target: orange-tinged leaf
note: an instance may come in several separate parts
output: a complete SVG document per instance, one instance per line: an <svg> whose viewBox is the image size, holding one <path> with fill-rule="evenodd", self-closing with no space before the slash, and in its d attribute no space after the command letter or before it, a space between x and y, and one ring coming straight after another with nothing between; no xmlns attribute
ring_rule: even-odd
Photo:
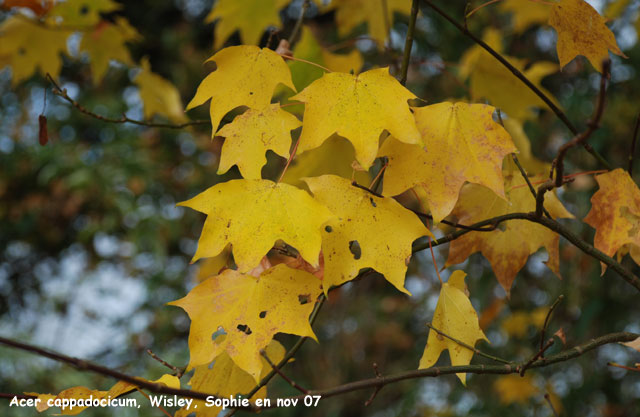
<svg viewBox="0 0 640 417"><path fill-rule="evenodd" d="M64 30L49 30L35 23L31 23L17 17L10 17L0 24L0 68L6 64L12 67L12 82L15 84L26 79L39 69L44 74L49 73L55 77L59 74L62 64L61 54L67 51L67 39L72 32Z"/></svg>
<svg viewBox="0 0 640 417"><path fill-rule="evenodd" d="M233 396L237 399L239 394L245 394L251 391L256 385L254 378L235 364L228 354L222 353L214 360L212 367L208 364L197 366L193 376L189 382L191 389L200 392L212 393L221 398L229 398ZM191 407L186 406L176 412L175 417L186 417L195 411L195 417L217 417L223 407L209 406L203 401L195 400ZM277 363L283 359L285 352L284 348L277 340L273 340L264 350L272 363ZM262 367L260 378L264 378L273 369L262 357ZM266 398L267 388L266 386L257 391L251 399Z"/></svg>
<svg viewBox="0 0 640 417"><path fill-rule="evenodd" d="M144 116L147 120L151 118L156 114L161 114L175 122L183 122L187 119L184 113L184 107L179 92L175 86L167 80L157 74L152 73L148 58L144 57L140 61L141 70L134 80L134 83L139 87L140 95L144 105Z"/></svg>
<svg viewBox="0 0 640 417"><path fill-rule="evenodd" d="M369 0L335 0L336 14L335 16L338 29L338 34L342 37L348 36L352 30L362 23L367 23L369 34L376 42L379 49L383 48L390 31L390 27L393 23L394 11L408 15L410 12L411 2L403 0L387 0L383 1Z"/></svg>
<svg viewBox="0 0 640 417"><path fill-rule="evenodd" d="M309 337L317 340L308 320L314 306L314 302L321 293L320 280L310 273L280 264L255 277L232 270L226 270L219 275L208 279L191 290L186 297L168 304L181 307L187 312L192 321L189 336L190 361L189 369L201 365L208 364L224 352L243 370L252 376L255 381L259 381L262 365L259 351L269 344L276 333L286 333Z"/></svg>
<svg viewBox="0 0 640 417"><path fill-rule="evenodd" d="M557 50L560 66L564 67L578 55L584 55L598 71L602 71L602 61L609 59L609 51L621 56L626 57L619 48L613 34L605 24L606 20L593 7L583 0L561 0L553 6L549 18L549 24L558 32Z"/></svg>
<svg viewBox="0 0 640 417"><path fill-rule="evenodd" d="M266 180L248 180L240 179L218 184L179 205L189 207L208 215L193 260L218 255L231 242L234 258L240 272L246 272L257 266L278 239L283 240L298 250L303 258L311 264L317 267L321 243L320 227L333 216L328 209L317 202L306 192L287 184L279 184Z"/></svg>
<svg viewBox="0 0 640 417"><path fill-rule="evenodd" d="M133 63L129 51L125 43L141 38L134 28L129 24L127 20L121 17L116 17L116 23L114 24L104 21L91 32L84 33L80 46L80 51L85 52L89 55L91 68L91 72L94 83L98 82L103 78L107 71L111 60L116 60L132 67Z"/></svg>
<svg viewBox="0 0 640 417"><path fill-rule="evenodd" d="M321 177L309 178L305 180L317 200L336 215L337 219L329 221L324 228L322 248L324 259L324 271L323 286L325 293L333 286L338 286L356 277L361 269L369 267L384 275L387 280L402 292L409 293L404 287L404 283L407 266L406 260L411 256L412 242L418 238L427 235L433 236L414 213L405 208L392 198L381 198L359 188L352 186L349 180L334 175L326 175Z"/></svg>
<svg viewBox="0 0 640 417"><path fill-rule="evenodd" d="M541 394L541 390L534 383L532 375L530 373L522 376L515 374L506 375L497 377L493 385L494 389L497 393L501 403L506 404L519 403L525 405L529 403L529 400Z"/></svg>
<svg viewBox="0 0 640 417"><path fill-rule="evenodd" d="M204 21L209 22L218 20L215 27L214 34L214 49L218 49L223 45L225 40L231 36L234 32L239 31L242 43L252 45L257 45L261 38L267 27L272 26L279 27L280 23L279 11L291 0L218 0Z"/></svg>
<svg viewBox="0 0 640 417"><path fill-rule="evenodd" d="M261 179L261 168L266 164L266 151L271 150L284 158L288 158L291 144L291 130L298 128L302 124L295 116L281 109L279 104L275 103L260 110L250 109L219 130L215 135L225 137L225 141L222 147L218 174L224 173L234 165L237 165L243 177L249 179Z"/></svg>
<svg viewBox="0 0 640 417"><path fill-rule="evenodd" d="M416 97L389 74L388 68L379 68L356 75L341 73L333 73L325 74L291 99L305 102L303 126L298 151L301 152L318 147L334 133L347 138L354 146L357 160L364 169L368 169L376 157L380 134L386 129L399 140L406 143L417 144L422 143L407 101Z"/></svg>
<svg viewBox="0 0 640 417"><path fill-rule="evenodd" d="M609 256L613 256L618 250L626 244L631 244L632 257L637 262L638 258L634 256L637 251L633 246L640 246L640 190L625 170L619 168L609 172L595 177L600 188L591 198L592 207L584 221L596 229L594 240L594 246Z"/></svg>
<svg viewBox="0 0 640 417"><path fill-rule="evenodd" d="M212 135L218 130L218 126L223 116L232 109L243 105L255 109L261 109L269 105L276 86L281 83L295 91L289 68L282 58L273 51L267 48L261 49L256 46L243 45L225 48L207 60L216 63L217 69L206 77L199 86L194 97L187 106L188 110L200 105L211 99L210 112L212 127Z"/></svg>
<svg viewBox="0 0 640 417"><path fill-rule="evenodd" d="M479 251L488 259L499 282L508 294L518 271L524 267L529 256L543 246L549 255L546 265L557 275L559 271L559 256L558 249L559 235L544 227L525 220L510 220L504 224L504 231L500 228L487 232L470 232L451 242L446 266L461 263L473 253ZM485 188L474 184L468 184L462 189L458 203L453 213L461 224L471 224L486 219L510 213L535 211L535 200L521 175L517 172L505 178L506 201ZM573 217L563 206L553 193L545 193L545 206L553 218L569 218ZM533 183L543 177L531 177Z"/></svg>
<svg viewBox="0 0 640 417"><path fill-rule="evenodd" d="M485 335L479 327L477 314L472 305L466 293L465 272L456 269L452 274L447 282L443 284L432 322L433 326L445 334L472 346L479 340L488 340ZM452 366L461 366L469 364L475 352L442 335L431 329L429 333L427 343L419 365L419 369L425 369L434 365L440 356L443 350L448 349ZM466 374L460 373L458 377L466 386Z"/></svg>
<svg viewBox="0 0 640 417"><path fill-rule="evenodd" d="M449 214L455 205L461 188L465 182L473 182L487 186L499 196L504 197L502 166L503 157L516 149L507 132L492 119L493 107L487 105L444 102L428 106L414 109L415 118L424 143L424 148L414 145L403 144L392 138L387 139L379 151L379 155L389 157L389 164L385 173L383 194L390 196L397 195L415 186L423 187L434 220L438 222Z"/></svg>

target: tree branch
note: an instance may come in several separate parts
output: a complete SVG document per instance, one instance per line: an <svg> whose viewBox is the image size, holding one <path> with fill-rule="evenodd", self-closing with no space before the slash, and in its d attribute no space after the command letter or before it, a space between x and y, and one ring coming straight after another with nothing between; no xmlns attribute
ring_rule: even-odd
<svg viewBox="0 0 640 417"><path fill-rule="evenodd" d="M98 374L112 377L118 380L133 384L140 388L146 389L155 393L173 395L205 401L209 398L217 398L216 396L198 391L171 388L163 384L152 382L136 377L87 361L72 357L7 338L0 337L0 344L25 351L60 362L65 363L81 371L90 371ZM240 408L251 410L255 407L252 406Z"/></svg>
<svg viewBox="0 0 640 417"><path fill-rule="evenodd" d="M579 237L564 225L555 220L544 217L538 216L534 213L509 213L503 215L481 221L474 224L468 227L478 228L485 226L497 225L505 221L512 220L527 220L541 225L559 234L564 237L585 253L604 263L615 271L626 281L640 291L640 279L614 259L602 252ZM467 233L473 230L459 230L446 235L436 240L431 246L437 246L454 240ZM412 245L412 253L430 248L428 243L420 243Z"/></svg>
<svg viewBox="0 0 640 417"><path fill-rule="evenodd" d="M326 398L364 389L375 388L405 380L429 377L437 377L443 375L461 373L486 374L510 374L520 372L521 365L480 365L446 366L408 371L386 376L380 376L353 382L322 390L310 390L307 395L317 395ZM586 343L545 358L541 358L530 364L529 368L540 368L574 359L590 351L606 344L624 342L635 340L640 335L627 332L619 332L606 335L592 340ZM292 397L290 399L303 399L305 395ZM262 408L275 408L275 406Z"/></svg>
<svg viewBox="0 0 640 417"><path fill-rule="evenodd" d="M409 65L413 41L414 37L415 27L417 16L419 9L418 4L420 0L412 0L411 14L406 38L405 42L403 58L401 69L401 75L400 82L403 86L406 84Z"/></svg>
<svg viewBox="0 0 640 417"><path fill-rule="evenodd" d="M92 112L80 104L69 96L65 88L63 90L48 72L45 76L53 86L52 92L68 102L79 111L84 114L104 122L120 124L129 123L149 127L164 128L177 129L181 129L189 126L210 124L210 120L196 120L179 124L163 123L157 123L132 119L123 114L120 119L106 117Z"/></svg>
<svg viewBox="0 0 640 417"><path fill-rule="evenodd" d="M461 33L468 37L488 52L504 66L515 76L520 80L544 102L556 115L574 135L578 134L577 128L572 124L563 111L559 109L556 105L521 72L511 64L500 54L483 41L471 33L468 29L461 25L444 11L432 3L431 0L421 0L427 5L457 28ZM609 164L600 154L587 144L583 144L586 150L590 153L604 166L608 169L612 169Z"/></svg>
<svg viewBox="0 0 640 417"><path fill-rule="evenodd" d="M489 374L508 374L521 372L522 366L513 364L506 364L502 365L475 365L432 367L432 368L407 371L387 376L378 375L374 378L357 381L324 390L310 390L306 395L318 395L325 398L363 389L379 387L404 380L460 373ZM206 399L216 398L216 396L196 391L170 388L162 384L149 382L90 362L67 356L6 338L0 337L0 344L32 353L68 364L80 370L87 370L100 374L110 376L156 393L174 395L206 401ZM532 362L528 368L539 368L570 360L580 356L600 346L612 343L627 342L637 339L640 335L628 332L621 332L607 335L594 339L588 342L546 358L541 358ZM266 408L275 408L275 405L270 407L237 407L237 409L258 412ZM305 395L291 398L303 399ZM250 398L251 394L245 397Z"/></svg>

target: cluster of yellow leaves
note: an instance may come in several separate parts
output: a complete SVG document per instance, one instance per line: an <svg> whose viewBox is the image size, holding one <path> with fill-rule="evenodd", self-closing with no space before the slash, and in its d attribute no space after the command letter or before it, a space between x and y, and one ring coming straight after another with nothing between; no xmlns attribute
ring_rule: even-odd
<svg viewBox="0 0 640 417"><path fill-rule="evenodd" d="M279 12L292 1L290 0L218 0L205 19L208 22L217 22L214 31L214 49L219 50L231 35L238 31L242 44L258 45L266 29L270 27L279 27L280 21ZM390 27L393 23L394 13L409 14L411 2L403 0L372 1L368 0L334 0L325 5L323 0L313 0L319 13L323 13L335 10L335 17L339 35L345 37L349 35L361 25L366 24L371 38L376 42L378 48L382 49L390 32Z"/></svg>
<svg viewBox="0 0 640 417"><path fill-rule="evenodd" d="M79 386L66 389L56 395L48 394L42 394L30 392L25 394L36 396L40 401L37 406L37 411L41 412L49 409L48 402L51 399L53 404L58 399L68 399L83 400L91 398L96 400L111 399L124 395L139 388L134 384L122 381L117 381L108 391L92 390L83 386ZM180 389L180 381L176 376L165 374L161 378L149 382L161 384L171 388ZM89 408L85 406L77 406L72 408L65 407L61 407L61 415L76 415Z"/></svg>
<svg viewBox="0 0 640 417"><path fill-rule="evenodd" d="M97 83L105 77L111 61L116 61L131 67L137 66L130 54L127 43L140 41L140 35L123 17L116 17L114 24L101 18L101 14L117 11L122 5L112 0L97 0L89 2L85 0L68 0L61 2L45 1L4 1L2 8L15 10L16 14L8 18L0 24L0 69L5 66L10 66L12 70L12 82L16 84L27 79L39 70L43 74L50 73L54 78L59 74L62 64L62 55L69 55L66 42L73 33L82 33L82 38L79 47L79 57L88 56L93 82ZM140 64L141 71L136 80L144 106L145 117L149 118L156 114L162 114L174 121L185 121L183 105L178 91L171 83L151 71L148 61L144 58ZM27 8L40 18L36 19L22 12Z"/></svg>

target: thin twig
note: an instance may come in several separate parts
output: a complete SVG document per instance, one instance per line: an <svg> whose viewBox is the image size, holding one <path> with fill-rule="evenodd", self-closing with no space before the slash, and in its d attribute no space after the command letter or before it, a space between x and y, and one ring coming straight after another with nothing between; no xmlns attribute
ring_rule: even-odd
<svg viewBox="0 0 640 417"><path fill-rule="evenodd" d="M469 12L465 14L465 20L469 18L478 11L485 7L498 2L502 0L491 0L487 2L482 4Z"/></svg>
<svg viewBox="0 0 640 417"><path fill-rule="evenodd" d="M379 392L381 390L382 386L376 386L373 393L372 394L369 398L364 404L365 407L369 406L373 401ZM376 376L376 378L382 378L382 375L379 370L378 367L377 363L373 363L374 372Z"/></svg>
<svg viewBox="0 0 640 417"><path fill-rule="evenodd" d="M607 365L627 370L636 372L640 372L640 367L631 367L623 365L618 364L613 362L608 362Z"/></svg>
<svg viewBox="0 0 640 417"><path fill-rule="evenodd" d="M326 72L330 73L333 72L329 69L325 67L314 62L299 58L294 57L290 55L282 54L278 54L283 58L295 61L301 62L318 67Z"/></svg>
<svg viewBox="0 0 640 417"><path fill-rule="evenodd" d="M176 377L181 378L184 373L185 369L186 368L179 368L175 366L170 364L156 355L151 349L147 349L146 352L147 354L160 363L170 369L174 371Z"/></svg>
<svg viewBox="0 0 640 417"><path fill-rule="evenodd" d="M546 330L550 321L551 316L553 312L559 303L564 299L564 295L561 294L555 301L551 306L548 311L541 331L540 344L540 350L542 350L544 346L544 343Z"/></svg>
<svg viewBox="0 0 640 417"><path fill-rule="evenodd" d="M296 154L298 146L300 141L301 135L300 135L296 141L289 157L277 181L277 183L281 182L287 170Z"/></svg>
<svg viewBox="0 0 640 417"><path fill-rule="evenodd" d="M303 0L299 16L290 35L288 39L289 44L293 44L296 39L301 28L304 20L305 14L310 5L310 0Z"/></svg>
<svg viewBox="0 0 640 417"><path fill-rule="evenodd" d="M275 372L293 387L304 394L308 394L308 391L299 385L294 381L284 374L270 359L264 349L260 349L260 353L267 362Z"/></svg>
<svg viewBox="0 0 640 417"><path fill-rule="evenodd" d="M640 129L640 112L637 117L634 129L629 157L629 161L628 170L630 176L632 176L633 167L635 150L636 143Z"/></svg>
<svg viewBox="0 0 640 417"><path fill-rule="evenodd" d="M538 359L543 357L544 352L550 348L555 342L554 338L550 338L544 346L533 356L525 364L520 367L520 371L519 373L522 378L525 374L526 370Z"/></svg>
<svg viewBox="0 0 640 417"><path fill-rule="evenodd" d="M520 172L531 192L537 204L538 199L538 195L529 178L526 172L520 163L515 153L512 153L511 155L514 162L518 168ZM543 212L546 217L551 219L552 217L544 206L542 201L540 206Z"/></svg>
<svg viewBox="0 0 640 417"><path fill-rule="evenodd" d="M491 360L502 363L511 365L513 362L485 353L476 348L449 335L435 328L431 323L425 324L432 330L433 330L440 335L447 338L479 355Z"/></svg>
<svg viewBox="0 0 640 417"><path fill-rule="evenodd" d="M421 0L457 28L463 34L471 39L481 47L487 51L521 81L541 99L545 102L545 103L565 125L574 135L578 134L577 128L572 124L563 111L558 108L549 97L548 97L538 88L520 71L510 63L500 54L483 41L474 35L465 27L461 25L454 19L440 8L436 6L429 0ZM587 144L584 144L586 150L590 153L606 168L611 169L609 163L596 151Z"/></svg>
<svg viewBox="0 0 640 417"><path fill-rule="evenodd" d="M555 417L559 417L559 415L557 411L555 409L548 393L545 393L544 397L552 412L554 416Z"/></svg>
<svg viewBox="0 0 640 417"><path fill-rule="evenodd" d="M401 69L401 75L400 82L402 85L406 85L408 71L410 60L414 36L416 20L419 9L418 5L420 0L412 0L411 12L407 34L405 42L403 58Z"/></svg>
<svg viewBox="0 0 640 417"><path fill-rule="evenodd" d="M132 119L123 114L120 119L106 117L95 113L89 110L70 97L65 89L61 88L49 73L47 73L46 77L53 86L52 92L68 102L79 111L84 114L104 122L121 124L128 123L149 127L164 128L177 129L181 129L189 126L210 124L210 120L195 120L179 124L163 123L157 123Z"/></svg>
<svg viewBox="0 0 640 417"><path fill-rule="evenodd" d="M564 173L564 159L569 149L582 144L585 144L594 131L598 128L604 109L606 94L606 82L609 76L611 61L607 59L603 63L599 92L593 116L587 123L587 129L580 133L575 135L573 139L561 146L556 155L553 161L549 181L545 182L538 188L536 200L536 215L541 217L543 206L545 193L561 186L567 182Z"/></svg>
<svg viewBox="0 0 640 417"><path fill-rule="evenodd" d="M604 111L605 100L606 96L606 84L610 71L611 61L607 59L603 64L599 92L595 109L592 118L588 121L586 130L576 136L570 141L561 146L552 164L555 171L555 186L558 187L562 186L564 179L564 159L569 149L578 145L585 143L591 135L599 126L600 121Z"/></svg>

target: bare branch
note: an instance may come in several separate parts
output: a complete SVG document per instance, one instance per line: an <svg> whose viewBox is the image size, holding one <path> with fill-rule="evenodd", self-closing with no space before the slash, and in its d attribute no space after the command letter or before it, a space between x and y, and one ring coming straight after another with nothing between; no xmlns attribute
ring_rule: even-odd
<svg viewBox="0 0 640 417"><path fill-rule="evenodd" d="M65 89L61 88L49 73L47 73L46 77L53 86L52 93L65 100L82 113L89 116L104 122L120 124L129 123L149 127L179 129L181 129L189 126L211 124L209 120L196 120L179 124L163 123L157 123L132 119L123 114L120 119L106 117L95 113L89 110L70 97Z"/></svg>
<svg viewBox="0 0 640 417"><path fill-rule="evenodd" d="M521 365L510 364L503 365L480 365L446 366L407 371L391 375L372 378L357 381L322 390L312 390L306 395L320 395L323 399L355 391L383 386L405 380L461 373L486 374L511 374L520 372ZM631 341L640 336L636 334L627 332L619 332L606 335L592 340L586 343L545 358L540 358L532 363L528 368L540 368L574 359L590 351L606 344ZM290 399L303 399L304 396L297 396ZM272 406L262 408L276 408Z"/></svg>
<svg viewBox="0 0 640 417"><path fill-rule="evenodd" d="M540 344L540 350L543 350L546 330L550 321L551 316L553 312L555 309L564 298L564 295L561 294L552 305L546 315L543 326L541 331Z"/></svg>

